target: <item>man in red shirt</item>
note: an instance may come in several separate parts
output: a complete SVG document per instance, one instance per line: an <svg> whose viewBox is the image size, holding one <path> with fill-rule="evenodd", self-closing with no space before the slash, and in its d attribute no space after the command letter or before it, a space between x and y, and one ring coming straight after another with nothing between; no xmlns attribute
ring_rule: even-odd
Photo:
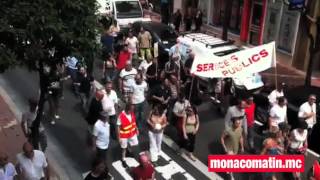
<svg viewBox="0 0 320 180"><path fill-rule="evenodd" d="M144 153L140 155L139 159L140 165L134 168L133 168L132 172L133 178L135 180L155 180L155 170L151 162L150 161L148 156Z"/></svg>
<svg viewBox="0 0 320 180"><path fill-rule="evenodd" d="M245 113L247 122L247 130L248 134L247 135L247 139L250 150L254 150L254 139L253 135L254 131L255 111L256 106L253 100L253 97L251 96L246 100L247 104L247 105L245 109Z"/></svg>
<svg viewBox="0 0 320 180"><path fill-rule="evenodd" d="M123 49L119 52L117 64L117 70L120 71L124 68L125 68L126 64L128 60L131 60L131 54L128 49L128 45L126 44L125 43Z"/></svg>

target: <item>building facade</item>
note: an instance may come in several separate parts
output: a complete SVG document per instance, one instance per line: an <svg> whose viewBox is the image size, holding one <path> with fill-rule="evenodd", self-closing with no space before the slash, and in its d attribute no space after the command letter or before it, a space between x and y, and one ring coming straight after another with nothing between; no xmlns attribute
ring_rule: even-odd
<svg viewBox="0 0 320 180"><path fill-rule="evenodd" d="M276 41L277 52L285 62L286 64L291 65L298 69L305 70L305 58L301 58L298 53L304 52L308 52L307 46L302 47L297 45L304 40L300 34L303 33L300 21L301 21L300 12L295 10L289 10L289 6L282 0L233 0L231 5L232 7L231 19L229 25L229 37L231 37L235 40L244 44L256 46L255 45ZM197 3L197 6L191 6L200 9L203 13L203 17L204 27L211 29L219 34L222 30L222 25L224 17L224 11L226 0L176 0L174 3L174 9L187 9L192 4ZM316 4L319 4L318 0L314 0L309 2L309 7L313 9L317 8L320 9ZM310 3L316 1L316 3L310 6ZM301 61L298 63L295 61Z"/></svg>

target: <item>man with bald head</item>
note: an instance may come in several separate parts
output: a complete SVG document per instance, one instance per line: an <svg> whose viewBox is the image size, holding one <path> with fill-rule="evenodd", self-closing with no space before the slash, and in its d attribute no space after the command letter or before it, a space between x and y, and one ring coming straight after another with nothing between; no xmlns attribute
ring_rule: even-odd
<svg viewBox="0 0 320 180"><path fill-rule="evenodd" d="M17 155L17 168L18 174L20 179L27 180L48 180L50 179L49 174L49 170L47 161L45 156L44 153L38 150L34 150L33 146L28 142L25 142L23 146L23 152L22 152Z"/></svg>
<svg viewBox="0 0 320 180"><path fill-rule="evenodd" d="M155 178L155 171L154 167L150 161L149 155L145 153L141 153L139 159L139 166L135 167L132 171L133 179L136 180L146 179L150 180L154 180Z"/></svg>
<svg viewBox="0 0 320 180"><path fill-rule="evenodd" d="M104 92L101 90L97 90L95 93L95 98L92 99L90 104L86 119L89 126L88 130L91 134L93 126L99 118L100 116L100 112L103 111L102 102L102 100L104 96Z"/></svg>
<svg viewBox="0 0 320 180"><path fill-rule="evenodd" d="M0 180L11 180L15 179L15 178L17 175L17 173L13 164L9 162L8 161L8 155L5 153L0 151Z"/></svg>

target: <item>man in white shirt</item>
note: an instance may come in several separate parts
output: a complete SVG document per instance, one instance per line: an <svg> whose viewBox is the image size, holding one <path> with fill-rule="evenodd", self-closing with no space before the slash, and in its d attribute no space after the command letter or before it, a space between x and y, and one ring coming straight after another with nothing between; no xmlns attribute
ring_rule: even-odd
<svg viewBox="0 0 320 180"><path fill-rule="evenodd" d="M276 104L277 104L278 101L276 100L279 99L277 98L284 97L284 94L283 89L285 85L286 84L282 83L278 85L276 89L271 92L268 96L269 102L271 106L271 107Z"/></svg>
<svg viewBox="0 0 320 180"><path fill-rule="evenodd" d="M279 99L278 97L278 103L273 106L270 111L269 124L269 129L271 132L275 132L275 131L279 130L279 124L281 127L281 124L286 123L287 123L287 109L286 100L284 97L280 97Z"/></svg>
<svg viewBox="0 0 320 180"><path fill-rule="evenodd" d="M123 95L125 102L128 102L132 94L132 87L133 85L135 80L134 79L137 73L137 71L136 69L132 67L132 65L131 61L127 61L126 66L124 69L122 69L119 76L120 76L119 83L119 88L121 91Z"/></svg>
<svg viewBox="0 0 320 180"><path fill-rule="evenodd" d="M143 76L144 80L145 80L147 79L146 74L148 68L150 68L148 67L152 65L152 58L148 58L143 60L142 61L139 66L138 69L138 70Z"/></svg>
<svg viewBox="0 0 320 180"><path fill-rule="evenodd" d="M20 179L27 180L42 180L43 178L47 180L50 178L48 164L45 156L44 153L38 150L34 150L32 145L28 142L23 144L23 152L18 154L17 157L17 171L20 178Z"/></svg>
<svg viewBox="0 0 320 180"><path fill-rule="evenodd" d="M101 112L100 117L95 124L93 130L93 150L97 152L96 154L97 158L99 158L103 160L106 160L109 143L110 131L110 126L108 120L108 114L104 112Z"/></svg>
<svg viewBox="0 0 320 180"><path fill-rule="evenodd" d="M128 46L128 49L129 51L132 55L132 60L134 61L134 65L137 65L139 63L135 61L139 60L138 59L138 55L137 54L139 47L139 42L137 38L137 37L134 36L132 31L129 31L127 39L125 40L125 44L129 45ZM136 67L138 66L134 66Z"/></svg>
<svg viewBox="0 0 320 180"><path fill-rule="evenodd" d="M113 139L116 140L116 113L119 105L118 104L118 98L117 94L113 89L113 87L112 82L107 82L105 86L106 94L107 98L108 97L111 101L112 99L113 105L109 113L109 118L110 130L110 134Z"/></svg>
<svg viewBox="0 0 320 180"><path fill-rule="evenodd" d="M22 130L26 138L27 137L30 143L32 140L32 125L36 118L38 110L38 101L35 99L29 99L29 111L26 112L22 114L22 118L21 123ZM42 123L40 123L39 130L39 143L42 151L45 152L45 151L47 147L47 140L44 127Z"/></svg>
<svg viewBox="0 0 320 180"><path fill-rule="evenodd" d="M310 95L309 96L308 101L302 104L299 109L298 116L300 119L306 121L307 125L308 123L308 128L309 132L313 127L315 123L316 125L316 96L312 94Z"/></svg>
<svg viewBox="0 0 320 180"><path fill-rule="evenodd" d="M143 79L141 75L142 74L137 74L135 79L135 83L133 85L132 104L133 104L135 108L134 111L135 113L138 126L139 129L141 129L145 122L144 115L144 111L145 97L148 89L148 85L147 84Z"/></svg>
<svg viewBox="0 0 320 180"><path fill-rule="evenodd" d="M8 161L8 155L6 153L2 152L0 152L0 180L14 180L16 178L17 174L16 170L13 164L9 162Z"/></svg>

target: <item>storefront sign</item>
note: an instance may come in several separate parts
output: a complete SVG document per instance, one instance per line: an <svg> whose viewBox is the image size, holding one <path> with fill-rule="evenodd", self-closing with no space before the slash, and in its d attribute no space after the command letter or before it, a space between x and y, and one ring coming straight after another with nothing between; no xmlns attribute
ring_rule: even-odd
<svg viewBox="0 0 320 180"><path fill-rule="evenodd" d="M254 73L257 73L265 70L275 65L276 60L275 59L275 42L271 42L271 43L240 51L232 54L220 57L216 56L208 56L208 54L200 53L195 56L194 62L191 69L191 73L192 73L198 76L210 78L241 77L247 77Z"/></svg>

